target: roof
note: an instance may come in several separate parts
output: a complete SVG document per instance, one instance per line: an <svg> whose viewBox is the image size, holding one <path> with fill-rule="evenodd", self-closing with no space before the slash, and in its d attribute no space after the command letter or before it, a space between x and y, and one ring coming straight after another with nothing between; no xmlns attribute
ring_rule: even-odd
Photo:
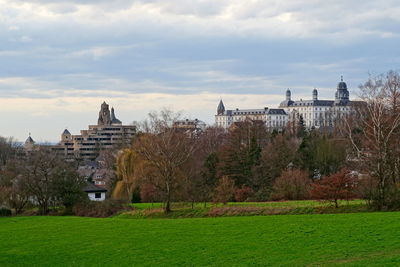
<svg viewBox="0 0 400 267"><path fill-rule="evenodd" d="M26 143L35 143L33 139L32 139L30 135L25 142Z"/></svg>
<svg viewBox="0 0 400 267"><path fill-rule="evenodd" d="M71 133L67 130L69 129L65 129L63 133L63 135L71 135Z"/></svg>
<svg viewBox="0 0 400 267"><path fill-rule="evenodd" d="M274 114L283 115L287 115L284 109L268 109L268 113L266 114Z"/></svg>
<svg viewBox="0 0 400 267"><path fill-rule="evenodd" d="M85 188L84 186L83 191L87 193L96 192L107 192L107 190L103 188L97 186L89 182L87 182Z"/></svg>

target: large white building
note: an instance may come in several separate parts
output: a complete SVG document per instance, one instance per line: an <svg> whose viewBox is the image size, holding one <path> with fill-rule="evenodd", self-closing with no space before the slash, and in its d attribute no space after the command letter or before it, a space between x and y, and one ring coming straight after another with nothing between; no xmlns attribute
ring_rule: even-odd
<svg viewBox="0 0 400 267"><path fill-rule="evenodd" d="M272 109L268 108L260 109L245 109L225 110L225 106L221 100L218 106L215 118L216 125L224 128L228 128L235 122L243 121L247 119L264 121L268 129L275 129L279 130L285 128L289 122L296 122L301 118L303 118L305 126L309 128L332 127L337 119L343 115L351 112L353 103L360 103L357 101L350 101L347 85L342 78L337 87L334 100L322 100L318 99L318 92L315 88L312 93L312 100L305 100L301 99L297 101L293 101L291 97L291 92L288 88L286 92L286 100L281 102L278 109Z"/></svg>

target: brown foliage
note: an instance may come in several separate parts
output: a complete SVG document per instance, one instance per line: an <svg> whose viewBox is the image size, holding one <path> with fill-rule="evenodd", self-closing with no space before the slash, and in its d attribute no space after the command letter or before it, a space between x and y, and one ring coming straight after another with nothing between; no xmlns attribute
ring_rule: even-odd
<svg viewBox="0 0 400 267"><path fill-rule="evenodd" d="M109 199L101 202L92 201L88 201L80 203L74 206L73 211L74 215L78 216L89 217L109 217L114 215L122 211L130 209L124 202Z"/></svg>
<svg viewBox="0 0 400 267"><path fill-rule="evenodd" d="M355 197L355 190L357 181L355 176L351 174L348 170L344 168L337 173L331 175L323 178L317 182L312 185L311 196L315 199L331 201L335 204L335 207L338 207L338 200L343 199L347 200Z"/></svg>
<svg viewBox="0 0 400 267"><path fill-rule="evenodd" d="M235 191L235 187L234 182L233 180L226 176L223 176L218 183L217 188L216 186L213 198L213 203L221 203L225 204L232 198Z"/></svg>
<svg viewBox="0 0 400 267"><path fill-rule="evenodd" d="M271 198L275 200L292 200L309 199L309 192L310 188L311 180L308 175L308 173L299 169L288 169L283 172L275 181L273 188L274 192Z"/></svg>
<svg viewBox="0 0 400 267"><path fill-rule="evenodd" d="M248 200L254 193L254 192L251 188L246 186L242 186L242 187L235 190L235 200L238 202L243 202Z"/></svg>

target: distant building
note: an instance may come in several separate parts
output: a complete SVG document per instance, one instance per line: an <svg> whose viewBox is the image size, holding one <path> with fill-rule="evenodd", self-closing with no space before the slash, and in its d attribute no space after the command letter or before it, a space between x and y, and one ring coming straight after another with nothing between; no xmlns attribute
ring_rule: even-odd
<svg viewBox="0 0 400 267"><path fill-rule="evenodd" d="M269 129L273 130L274 129L281 130L287 125L288 121L288 115L284 109L271 109L266 107L262 109L244 109L226 110L222 100L221 99L217 109L217 114L215 117L216 125L223 128L228 129L233 123L238 122L244 121L248 119L256 121L263 121Z"/></svg>
<svg viewBox="0 0 400 267"><path fill-rule="evenodd" d="M290 122L295 123L302 117L307 128L333 127L336 121L340 120L341 116L350 113L353 109L353 105L361 102L357 101L350 101L347 86L342 77L338 84L335 95L335 100L319 100L317 89L312 90L312 100L305 100L293 101L291 97L291 92L288 88L286 92L286 99L281 102L278 109L271 109L266 107L263 109L245 109L225 110L225 106L221 100L217 108L217 113L215 116L216 125L228 129L234 122L244 121L247 119L263 121L268 129L273 130L280 130L286 127Z"/></svg>
<svg viewBox="0 0 400 267"><path fill-rule="evenodd" d="M185 120L178 120L173 123L173 128L176 129L184 131L185 133L192 134L198 134L203 131L204 131L206 127L206 123L200 120L196 119L192 120L188 119L183 119Z"/></svg>
<svg viewBox="0 0 400 267"><path fill-rule="evenodd" d="M109 109L109 105L104 102L101 106L97 125L89 125L87 130L81 130L80 135L72 135L66 128L61 135L61 141L56 145L50 146L50 148L58 154L68 159L73 159L94 160L99 155L99 151L103 149L108 149L120 144L130 141L136 132L136 127L131 125L122 125L122 122L116 118L114 108ZM25 143L25 147L29 150L34 142L30 136Z"/></svg>

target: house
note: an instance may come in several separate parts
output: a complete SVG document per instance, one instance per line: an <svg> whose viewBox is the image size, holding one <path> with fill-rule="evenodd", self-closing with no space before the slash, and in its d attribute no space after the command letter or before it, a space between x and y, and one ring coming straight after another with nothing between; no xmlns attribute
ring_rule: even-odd
<svg viewBox="0 0 400 267"><path fill-rule="evenodd" d="M88 181L86 185L83 189L83 191L87 193L90 201L104 201L106 198L106 194L107 190L101 187L99 187L89 182Z"/></svg>

